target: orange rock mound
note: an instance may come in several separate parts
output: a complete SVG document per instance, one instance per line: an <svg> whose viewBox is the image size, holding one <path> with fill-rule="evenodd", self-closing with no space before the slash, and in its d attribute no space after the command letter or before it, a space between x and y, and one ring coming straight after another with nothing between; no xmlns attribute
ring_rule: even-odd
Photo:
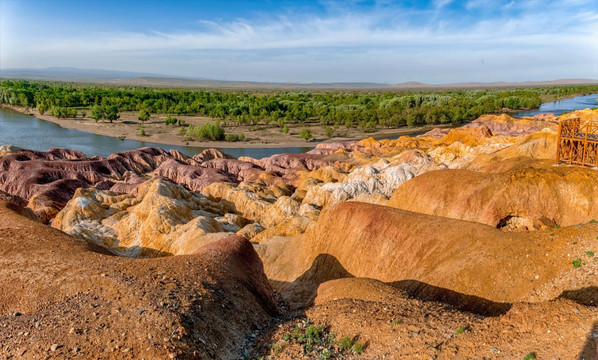
<svg viewBox="0 0 598 360"><path fill-rule="evenodd" d="M117 257L99 253L89 243L28 219L9 209L6 203L0 201L0 277L0 357L32 359L57 358L181 359L242 357L246 342L246 334L267 323L277 312L277 306L263 271L261 262L249 242L239 237L224 238L198 250L195 255L144 260Z"/></svg>

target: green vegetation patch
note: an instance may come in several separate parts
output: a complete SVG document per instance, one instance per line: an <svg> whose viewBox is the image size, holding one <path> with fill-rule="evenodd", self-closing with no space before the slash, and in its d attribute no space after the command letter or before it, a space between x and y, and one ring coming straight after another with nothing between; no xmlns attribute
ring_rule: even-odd
<svg viewBox="0 0 598 360"><path fill-rule="evenodd" d="M348 336L342 336L337 341L337 334L330 332L329 326L322 324L314 324L309 320L305 320L300 322L291 330L283 336L283 341L272 345L272 352L276 355L280 354L286 348L291 345L296 344L301 346L304 354L310 358L318 358L322 359L339 358L351 354L361 354L366 350L366 345Z"/></svg>
<svg viewBox="0 0 598 360"><path fill-rule="evenodd" d="M56 117L75 117L79 108L91 109L91 119L112 121L119 118L119 113L127 111L138 112L138 119L145 122L154 114L196 115L248 125L262 124L273 127L291 123L302 124L307 122L314 124L344 126L348 128L357 127L366 132L374 131L379 128L393 128L431 124L441 124L460 123L474 119L485 113L498 113L539 107L543 99L552 99L598 92L598 85L563 86L496 89L379 90L329 90L296 91L280 90L210 90L157 88L42 81L0 80L0 103L38 110L42 114L49 112ZM332 133L326 128L326 135L330 137Z"/></svg>

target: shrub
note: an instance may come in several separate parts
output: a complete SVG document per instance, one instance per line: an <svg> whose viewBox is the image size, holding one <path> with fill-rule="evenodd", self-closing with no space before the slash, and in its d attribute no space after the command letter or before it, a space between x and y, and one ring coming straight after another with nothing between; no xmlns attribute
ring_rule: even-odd
<svg viewBox="0 0 598 360"><path fill-rule="evenodd" d="M353 346L353 342L351 338L348 336L344 336L339 339L339 346L343 351L347 351L348 350Z"/></svg>
<svg viewBox="0 0 598 360"><path fill-rule="evenodd" d="M360 122L360 129L364 132L368 133L370 132L374 132L376 129L376 125L374 121L369 121L367 122L364 121Z"/></svg>
<svg viewBox="0 0 598 360"><path fill-rule="evenodd" d="M150 119L150 115L149 111L145 109L141 109L138 116L138 120L144 122Z"/></svg>
<svg viewBox="0 0 598 360"><path fill-rule="evenodd" d="M169 116L165 119L164 124L167 125L173 125L177 124L178 121L176 117L171 117Z"/></svg>
<svg viewBox="0 0 598 360"><path fill-rule="evenodd" d="M145 130L142 128L141 130L140 128L138 134L141 136L146 136Z"/></svg>
<svg viewBox="0 0 598 360"><path fill-rule="evenodd" d="M353 346L353 351L357 354L362 354L364 349L364 345L362 343L358 342L356 342Z"/></svg>
<svg viewBox="0 0 598 360"><path fill-rule="evenodd" d="M299 136L306 141L308 141L312 138L312 134L310 129L302 129Z"/></svg>
<svg viewBox="0 0 598 360"><path fill-rule="evenodd" d="M332 137L334 133L334 129L332 127L328 126L325 127L325 132L327 137L330 138Z"/></svg>
<svg viewBox="0 0 598 360"><path fill-rule="evenodd" d="M289 132L289 128L287 124L284 124L283 129L282 127L282 131L284 134L288 134Z"/></svg>
<svg viewBox="0 0 598 360"><path fill-rule="evenodd" d="M215 123L209 123L204 125L198 126L189 126L186 131L186 136L191 137L198 139L209 139L214 141L221 140L225 139L225 131L219 124Z"/></svg>

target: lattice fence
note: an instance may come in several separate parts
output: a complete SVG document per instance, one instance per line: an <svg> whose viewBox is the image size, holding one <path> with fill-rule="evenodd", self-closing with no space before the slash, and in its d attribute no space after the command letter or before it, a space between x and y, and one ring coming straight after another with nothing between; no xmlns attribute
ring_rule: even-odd
<svg viewBox="0 0 598 360"><path fill-rule="evenodd" d="M557 151L556 159L557 163L565 163L590 166L598 166L598 120L585 120L583 121L578 118L562 120L559 123L559 129Z"/></svg>

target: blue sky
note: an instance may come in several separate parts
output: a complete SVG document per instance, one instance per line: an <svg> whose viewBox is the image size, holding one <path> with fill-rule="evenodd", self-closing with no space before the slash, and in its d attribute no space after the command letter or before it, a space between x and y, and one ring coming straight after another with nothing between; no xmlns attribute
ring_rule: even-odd
<svg viewBox="0 0 598 360"><path fill-rule="evenodd" d="M348 1L237 1L66 0L0 0L0 68L74 67L145 72L226 80L322 82L343 81L367 81L392 83L415 81L431 83L545 80L564 78L598 78L598 0L510 0Z"/></svg>

